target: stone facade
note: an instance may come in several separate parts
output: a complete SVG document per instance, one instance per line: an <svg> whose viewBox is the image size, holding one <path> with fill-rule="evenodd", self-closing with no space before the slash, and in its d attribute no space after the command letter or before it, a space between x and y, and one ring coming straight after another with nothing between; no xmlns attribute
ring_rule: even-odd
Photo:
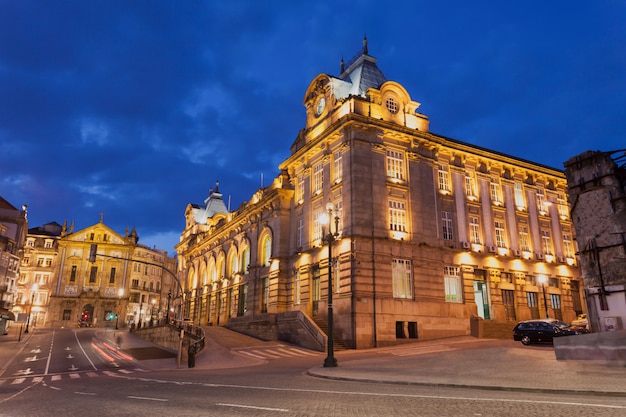
<svg viewBox="0 0 626 417"><path fill-rule="evenodd" d="M139 323L148 324L153 320L165 320L168 303L173 308L180 304L180 287L176 278L169 275L175 274L175 259L167 256L167 252L138 244L139 237L134 229L123 236L109 228L102 221L79 231L74 231L73 223L69 228L53 223L30 229L26 238L25 255L22 262L18 289L24 300L31 299L31 325L45 327L74 327L78 326L121 327ZM90 261L90 253L92 246L97 254Z"/></svg>
<svg viewBox="0 0 626 417"><path fill-rule="evenodd" d="M580 268L586 290L590 324L594 330L599 331L623 329L626 324L626 300L624 296L626 289L626 171L624 164L624 150L612 152L588 151L570 159L565 163L569 197L580 253Z"/></svg>
<svg viewBox="0 0 626 417"><path fill-rule="evenodd" d="M177 248L181 273L185 275L186 313L196 324L229 325L239 328L244 323L276 322L267 316L280 316L299 311L309 320L309 329L323 329L327 320L329 285L333 297L334 337L349 348L366 348L400 343L414 339L428 339L469 334L472 317L509 323L547 315L569 321L583 311L582 290L575 254L574 233L565 196L567 185L562 171L431 133L427 116L417 112L419 105L400 84L386 79L369 53L365 41L363 50L348 64L341 63L340 77L322 74L313 79L303 98L307 122L291 146L291 154L279 167L280 173L269 186L258 190L247 203L232 212L226 210L217 187L201 205L187 205L186 225Z"/></svg>

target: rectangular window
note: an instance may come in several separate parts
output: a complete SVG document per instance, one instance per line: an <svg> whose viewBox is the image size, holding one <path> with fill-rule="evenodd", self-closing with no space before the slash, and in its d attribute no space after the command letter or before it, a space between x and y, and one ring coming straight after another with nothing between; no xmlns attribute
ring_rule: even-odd
<svg viewBox="0 0 626 417"><path fill-rule="evenodd" d="M116 269L115 267L111 267L110 273L110 277L109 282L110 284L114 284L115 282L115 277Z"/></svg>
<svg viewBox="0 0 626 417"><path fill-rule="evenodd" d="M46 240L44 245L44 249L45 248L49 249L52 248L52 244L53 244L52 240Z"/></svg>
<svg viewBox="0 0 626 417"><path fill-rule="evenodd" d="M463 302L462 289L462 284L460 272L460 268L453 266L445 266L444 269L445 302L449 302L459 303Z"/></svg>
<svg viewBox="0 0 626 417"><path fill-rule="evenodd" d="M442 214L442 225L443 239L445 240L449 240L449 241L453 240L453 229L452 214L451 212L443 211Z"/></svg>
<svg viewBox="0 0 626 417"><path fill-rule="evenodd" d="M342 162L342 154L340 153L335 153L334 158L334 164L333 168L334 178L334 182L337 183L341 182L342 178L343 165Z"/></svg>
<svg viewBox="0 0 626 417"><path fill-rule="evenodd" d="M392 259L392 275L393 297L396 298L402 298L409 299L413 297L412 286L412 274L411 261L403 259Z"/></svg>
<svg viewBox="0 0 626 417"><path fill-rule="evenodd" d="M391 200L389 202L389 216L390 230L395 231L406 232L406 206L404 202Z"/></svg>
<svg viewBox="0 0 626 417"><path fill-rule="evenodd" d="M538 306L538 297L537 292L527 292L527 302L529 307L533 307L537 308Z"/></svg>
<svg viewBox="0 0 626 417"><path fill-rule="evenodd" d="M524 195L523 185L520 183L515 182L517 183L514 183L514 196L516 208L519 210L523 210L527 207L526 206Z"/></svg>
<svg viewBox="0 0 626 417"><path fill-rule="evenodd" d="M72 265L71 268L70 277L69 281L71 282L75 282L76 281L77 267L76 265Z"/></svg>
<svg viewBox="0 0 626 417"><path fill-rule="evenodd" d="M404 157L402 152L390 150L386 150L387 173L387 177L393 178L395 179L404 180Z"/></svg>
<svg viewBox="0 0 626 417"><path fill-rule="evenodd" d="M537 284L536 277L531 275L526 275L525 279L526 285L532 286L536 286Z"/></svg>
<svg viewBox="0 0 626 417"><path fill-rule="evenodd" d="M492 178L490 182L490 194L492 202L492 204L500 206L501 204L502 206L502 198L500 185L498 181L496 179Z"/></svg>
<svg viewBox="0 0 626 417"><path fill-rule="evenodd" d="M321 193L323 186L323 163L319 163L314 166L313 189L313 194L317 194Z"/></svg>
<svg viewBox="0 0 626 417"><path fill-rule="evenodd" d="M137 279L132 279L132 284L131 282L132 288L139 288L139 280Z"/></svg>
<svg viewBox="0 0 626 417"><path fill-rule="evenodd" d="M90 271L89 282L90 283L94 283L96 282L97 272L97 266L92 266Z"/></svg>
<svg viewBox="0 0 626 417"><path fill-rule="evenodd" d="M552 309L560 309L561 307L561 298L559 294L550 294L550 302Z"/></svg>
<svg viewBox="0 0 626 417"><path fill-rule="evenodd" d="M508 283L513 283L513 277L512 273L506 272L501 272L501 274L500 276L501 282Z"/></svg>
<svg viewBox="0 0 626 417"><path fill-rule="evenodd" d="M520 247L522 251L530 252L528 251L530 251L528 226L522 226L521 225L519 234L520 238Z"/></svg>
<svg viewBox="0 0 626 417"><path fill-rule="evenodd" d="M506 248L504 222L495 220L497 221L494 222L495 228L496 246L500 248Z"/></svg>
<svg viewBox="0 0 626 417"><path fill-rule="evenodd" d="M544 215L547 214L545 204L546 202L543 188L537 188L536 193L536 198L537 210L538 208L540 214Z"/></svg>
<svg viewBox="0 0 626 417"><path fill-rule="evenodd" d="M472 174L468 173L466 173L465 180L465 189L466 197L470 200L476 200L477 198L475 179Z"/></svg>
<svg viewBox="0 0 626 417"><path fill-rule="evenodd" d="M470 233L470 237L471 243L478 244L482 243L481 242L480 235L480 230L479 219L476 217L470 217L469 220Z"/></svg>
<svg viewBox="0 0 626 417"><path fill-rule="evenodd" d="M543 252L547 255L551 255L553 254L550 233L548 230L541 230L541 234L542 248Z"/></svg>
<svg viewBox="0 0 626 417"><path fill-rule="evenodd" d="M298 219L297 224L296 240L296 244L297 248L301 248L303 247L304 227L304 220L302 219Z"/></svg>
<svg viewBox="0 0 626 417"><path fill-rule="evenodd" d="M560 217L564 220L568 218L569 216L569 207L567 203L563 194L559 193L557 196L557 209Z"/></svg>
<svg viewBox="0 0 626 417"><path fill-rule="evenodd" d="M568 234L563 234L564 252L564 256L569 258L573 258L574 253L573 246L571 239L571 236Z"/></svg>
<svg viewBox="0 0 626 417"><path fill-rule="evenodd" d="M297 182L297 187L296 191L297 195L296 196L296 201L299 205L303 202L304 196L304 178L302 175L298 177Z"/></svg>
<svg viewBox="0 0 626 417"><path fill-rule="evenodd" d="M313 238L315 241L323 239L322 238L322 229L321 216L326 213L321 212L323 211L319 211L314 213L313 218Z"/></svg>
<svg viewBox="0 0 626 417"><path fill-rule="evenodd" d="M64 321L67 321L71 319L71 310L69 309L64 309L63 312L62 316Z"/></svg>
<svg viewBox="0 0 626 417"><path fill-rule="evenodd" d="M450 183L449 174L447 167L443 165L438 165L438 186L440 191L445 193L449 193L451 191L450 187Z"/></svg>

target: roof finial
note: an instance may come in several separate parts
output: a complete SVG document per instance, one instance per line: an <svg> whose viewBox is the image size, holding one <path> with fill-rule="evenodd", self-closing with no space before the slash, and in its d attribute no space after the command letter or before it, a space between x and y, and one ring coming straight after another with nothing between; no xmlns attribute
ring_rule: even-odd
<svg viewBox="0 0 626 417"><path fill-rule="evenodd" d="M219 187L219 182L220 181L216 180L215 191L216 193L220 191L218 191Z"/></svg>
<svg viewBox="0 0 626 417"><path fill-rule="evenodd" d="M368 54L368 43L367 39L366 34L364 34L363 45L363 54Z"/></svg>
<svg viewBox="0 0 626 417"><path fill-rule="evenodd" d="M103 218L105 213L104 212L100 212L100 221L98 222L103 223Z"/></svg>
<svg viewBox="0 0 626 417"><path fill-rule="evenodd" d="M345 65L343 57L343 55L340 62L340 76L345 70Z"/></svg>

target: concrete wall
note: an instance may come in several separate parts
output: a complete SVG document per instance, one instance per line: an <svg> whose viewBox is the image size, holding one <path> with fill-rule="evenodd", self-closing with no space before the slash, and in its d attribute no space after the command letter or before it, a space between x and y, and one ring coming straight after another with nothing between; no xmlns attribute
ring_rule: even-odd
<svg viewBox="0 0 626 417"><path fill-rule="evenodd" d="M612 331L554 338L554 349L557 360L592 360L615 361L626 365L626 331Z"/></svg>

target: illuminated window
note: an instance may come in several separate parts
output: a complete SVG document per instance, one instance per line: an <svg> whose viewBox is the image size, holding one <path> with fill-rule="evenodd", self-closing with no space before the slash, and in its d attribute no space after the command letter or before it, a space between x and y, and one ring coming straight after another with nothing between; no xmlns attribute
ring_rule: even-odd
<svg viewBox="0 0 626 417"><path fill-rule="evenodd" d="M209 275L212 283L217 282L218 278L217 274L217 270L215 264L212 259L209 265Z"/></svg>
<svg viewBox="0 0 626 417"><path fill-rule="evenodd" d="M514 183L514 196L516 208L519 210L523 210L526 208L526 204L524 196L524 192L522 184L518 182Z"/></svg>
<svg viewBox="0 0 626 417"><path fill-rule="evenodd" d="M528 307L535 308L539 307L538 306L538 299L537 292L527 292L527 301Z"/></svg>
<svg viewBox="0 0 626 417"><path fill-rule="evenodd" d="M452 214L451 212L443 211L442 214L442 225L443 239L445 240L449 240L449 241L453 240L453 227Z"/></svg>
<svg viewBox="0 0 626 417"><path fill-rule="evenodd" d="M392 275L393 297L396 298L413 298L412 285L412 269L410 260L400 259L392 259Z"/></svg>
<svg viewBox="0 0 626 417"><path fill-rule="evenodd" d="M547 214L546 205L546 201L544 192L543 188L537 188L536 193L536 200L537 208L542 215L546 215Z"/></svg>
<svg viewBox="0 0 626 417"><path fill-rule="evenodd" d="M462 289L462 285L460 271L460 267L450 266L444 266L444 275L445 297L445 301L448 302L460 303L463 302Z"/></svg>
<svg viewBox="0 0 626 417"><path fill-rule="evenodd" d="M504 222L495 220L497 221L494 222L495 228L496 246L500 248L506 248Z"/></svg>
<svg viewBox="0 0 626 417"><path fill-rule="evenodd" d="M44 244L44 248L47 248L48 249L53 247L53 242L54 241L46 239Z"/></svg>
<svg viewBox="0 0 626 417"><path fill-rule="evenodd" d="M241 255L241 267L240 271L244 274L246 274L249 272L250 258L250 251L249 247L246 247L242 250Z"/></svg>
<svg viewBox="0 0 626 417"><path fill-rule="evenodd" d="M471 243L478 244L482 243L481 242L480 235L480 228L479 219L476 217L470 217L469 219L470 237Z"/></svg>
<svg viewBox="0 0 626 417"><path fill-rule="evenodd" d="M395 179L404 180L404 156L402 152L390 150L387 150L386 153L387 173L387 177L393 178Z"/></svg>
<svg viewBox="0 0 626 417"><path fill-rule="evenodd" d="M552 309L554 309L556 310L561 308L561 298L559 294L550 294L550 302Z"/></svg>
<svg viewBox="0 0 626 417"><path fill-rule="evenodd" d="M573 244L572 243L571 236L568 234L563 234L564 251L564 255L569 258L572 258L574 254Z"/></svg>
<svg viewBox="0 0 626 417"><path fill-rule="evenodd" d="M522 251L530 252L529 237L528 227L526 226L522 226L521 225L519 234L520 242L520 247Z"/></svg>
<svg viewBox="0 0 626 417"><path fill-rule="evenodd" d="M399 110L399 107L397 101L392 97L388 97L385 102L387 110L391 113L393 114L397 114Z"/></svg>
<svg viewBox="0 0 626 417"><path fill-rule="evenodd" d="M333 165L334 182L336 183L340 182L342 179L343 164L342 163L342 154L338 152L334 154L334 167Z"/></svg>
<svg viewBox="0 0 626 417"><path fill-rule="evenodd" d="M321 216L326 213L319 211L318 211L313 214L313 238L315 241L323 239L322 238L322 227Z"/></svg>
<svg viewBox="0 0 626 417"><path fill-rule="evenodd" d="M448 193L451 191L450 188L450 184L449 173L447 167L443 165L438 165L438 186L440 191L443 192Z"/></svg>
<svg viewBox="0 0 626 417"><path fill-rule="evenodd" d="M216 270L218 275L218 279L224 279L226 275L225 274L225 265L224 258L222 257L220 257L217 262Z"/></svg>
<svg viewBox="0 0 626 417"><path fill-rule="evenodd" d="M567 219L569 216L569 207L567 203L563 194L559 193L557 197L557 207L559 215L562 219Z"/></svg>
<svg viewBox="0 0 626 417"><path fill-rule="evenodd" d="M319 163L314 166L313 187L313 194L317 194L321 193L323 185L323 163Z"/></svg>
<svg viewBox="0 0 626 417"><path fill-rule="evenodd" d="M544 254L549 255L553 255L552 244L550 233L548 230L543 229L542 231L541 229L541 235L542 249Z"/></svg>
<svg viewBox="0 0 626 417"><path fill-rule="evenodd" d="M239 270L239 268L238 270L239 264L237 260L237 257L235 252L231 252L231 254L229 258L229 272L231 277L235 275ZM205 282L202 283L205 284Z"/></svg>
<svg viewBox="0 0 626 417"><path fill-rule="evenodd" d="M299 203L303 201L304 197L304 177L299 175L298 179L296 193L297 193L296 198L296 202Z"/></svg>
<svg viewBox="0 0 626 417"><path fill-rule="evenodd" d="M475 200L477 199L476 186L475 179L473 175L469 173L466 173L465 180L465 191L467 198L471 200Z"/></svg>
<svg viewBox="0 0 626 417"><path fill-rule="evenodd" d="M262 253L261 254L262 258L261 259L261 265L264 266L269 266L272 252L272 239L270 234L268 232L263 238L261 249Z"/></svg>
<svg viewBox="0 0 626 417"><path fill-rule="evenodd" d="M389 200L389 214L390 230L394 231L405 232L406 230L406 207L404 202L400 201Z"/></svg>
<svg viewBox="0 0 626 417"><path fill-rule="evenodd" d="M501 205L502 203L502 199L501 190L499 182L495 179L492 178L490 182L490 194L492 202L495 205Z"/></svg>

